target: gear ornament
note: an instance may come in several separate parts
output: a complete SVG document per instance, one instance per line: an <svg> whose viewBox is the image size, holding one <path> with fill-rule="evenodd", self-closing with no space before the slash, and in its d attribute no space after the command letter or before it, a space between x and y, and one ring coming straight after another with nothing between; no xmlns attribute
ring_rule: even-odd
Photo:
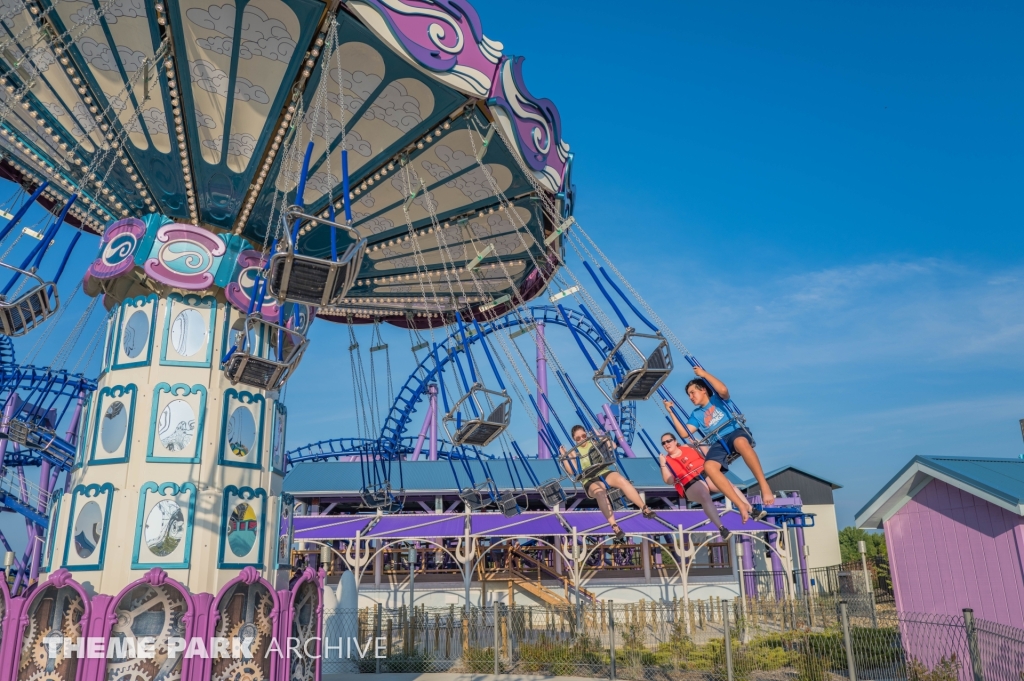
<svg viewBox="0 0 1024 681"><path fill-rule="evenodd" d="M34 600L29 613L29 622L23 640L19 664L18 681L57 681L75 677L77 669L77 657L65 659L63 641L77 642L81 634L81 619L84 612L84 604L80 595L70 586L49 586ZM56 648L51 658L49 641Z"/></svg>
<svg viewBox="0 0 1024 681"><path fill-rule="evenodd" d="M180 679L182 660L181 655L171 659L168 655L169 638L184 636L183 617L187 610L184 596L175 588L167 583L157 585L143 584L133 589L121 599L115 611L116 620L111 632L111 638L133 639L137 647L140 638L151 637L155 639L155 657L151 659L141 659L134 657L123 659L110 658L107 663L106 674L107 681L172 681Z"/></svg>
<svg viewBox="0 0 1024 681"><path fill-rule="evenodd" d="M245 660L226 658L217 658L213 660L212 681L262 681L269 674L267 653L272 635L272 621L270 617L274 607L273 596L262 583L247 584L243 582L235 585L231 592L224 596L220 606L220 617L216 636L230 639L249 640L253 659Z"/></svg>

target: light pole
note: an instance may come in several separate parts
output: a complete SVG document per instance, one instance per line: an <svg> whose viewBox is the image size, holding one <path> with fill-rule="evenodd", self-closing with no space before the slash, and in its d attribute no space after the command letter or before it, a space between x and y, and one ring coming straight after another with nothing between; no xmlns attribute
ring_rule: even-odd
<svg viewBox="0 0 1024 681"><path fill-rule="evenodd" d="M415 567L417 552L415 545L411 545L408 550L408 554L407 555L409 564L410 576L409 589L410 587L410 612L412 612L415 590L414 584L415 574Z"/></svg>
<svg viewBox="0 0 1024 681"><path fill-rule="evenodd" d="M866 543L863 539L858 542L858 547L861 557L866 593L868 597L872 623L873 628L877 629L877 619L875 609L875 600L870 578L867 567L866 558Z"/></svg>
<svg viewBox="0 0 1024 681"><path fill-rule="evenodd" d="M741 617L745 625L746 613L745 580L743 568L744 546L737 535L733 535L739 580L740 608ZM741 642L745 642L745 627L740 627L740 638Z"/></svg>

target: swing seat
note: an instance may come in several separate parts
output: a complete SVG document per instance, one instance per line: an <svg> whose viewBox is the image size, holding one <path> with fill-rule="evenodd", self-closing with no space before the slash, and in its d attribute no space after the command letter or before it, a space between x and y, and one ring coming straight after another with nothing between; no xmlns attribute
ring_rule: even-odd
<svg viewBox="0 0 1024 681"><path fill-rule="evenodd" d="M624 336L608 355L605 361L594 375L595 382L608 399L617 404L626 401L644 401L650 399L669 376L673 368L671 353L666 339L662 335L639 334L631 327L626 329ZM637 340L646 345L654 343L654 347L645 353L637 344ZM603 384L620 379L609 393ZM623 375L622 370L627 361L627 356L633 359ZM640 365L635 367L637 357Z"/></svg>
<svg viewBox="0 0 1024 681"><path fill-rule="evenodd" d="M514 517L522 513L522 509L519 504L519 496L510 491L500 492L496 501L497 508L502 512L505 517Z"/></svg>
<svg viewBox="0 0 1024 681"><path fill-rule="evenodd" d="M489 444L508 428L511 418L511 398L504 392L499 392L486 389L482 384L476 383L471 387L470 392L461 398L443 420L444 427L452 443L458 446L466 445L482 447ZM462 420L462 413L467 409L476 416L468 420Z"/></svg>
<svg viewBox="0 0 1024 681"><path fill-rule="evenodd" d="M382 485L371 489L365 488L361 490L360 494L363 506L373 509L380 510L385 513L392 513L401 511L404 508L402 502L396 498L387 482Z"/></svg>
<svg viewBox="0 0 1024 681"><path fill-rule="evenodd" d="M559 454L558 459L561 466L575 482L580 483L595 477L602 469L614 466L617 462L614 446L606 437L599 437L589 433L588 438L563 454Z"/></svg>
<svg viewBox="0 0 1024 681"><path fill-rule="evenodd" d="M478 511L487 507L494 499L491 491L492 481L488 479L469 488L460 491L459 496L471 511Z"/></svg>
<svg viewBox="0 0 1024 681"><path fill-rule="evenodd" d="M14 271L24 276L35 280L30 289L13 300L0 300L0 334L11 337L17 337L25 335L55 313L59 307L59 299L56 283L46 282L31 272L0 262L0 266Z"/></svg>
<svg viewBox="0 0 1024 681"><path fill-rule="evenodd" d="M285 232L288 238L283 250L273 255L269 261L268 290L277 300L320 306L336 304L345 297L356 281L366 250L366 240L359 237L358 232L351 226L304 214L294 205L282 215ZM354 240L337 261L298 254L292 236L296 223L314 223L346 231Z"/></svg>
<svg viewBox="0 0 1024 681"><path fill-rule="evenodd" d="M554 508L560 504L565 503L567 499L566 491L562 488L560 479L553 479L543 483L536 488L543 503L550 508Z"/></svg>
<svg viewBox="0 0 1024 681"><path fill-rule="evenodd" d="M29 438L32 431L32 426L28 423L24 421L16 419L12 419L8 425L8 436L11 441L23 446L29 446Z"/></svg>
<svg viewBox="0 0 1024 681"><path fill-rule="evenodd" d="M617 488L609 488L607 491L607 497L613 511L623 510L627 508L628 502L623 491Z"/></svg>
<svg viewBox="0 0 1024 681"><path fill-rule="evenodd" d="M691 445L703 454L705 454L710 446L721 440L720 432L732 423L745 431L752 447L757 446L750 432L746 429L744 416L740 414L734 414L729 419L722 423L702 438ZM725 462L727 466L731 464L742 456L739 453L729 448L723 440L722 444L725 446L728 453Z"/></svg>
<svg viewBox="0 0 1024 681"><path fill-rule="evenodd" d="M276 390L281 388L297 367L306 348L307 340L299 333L272 322L266 321L256 315L251 315L247 318L239 346L230 350L224 362L224 374L234 385L239 383L264 390ZM265 356L259 352L253 339L260 324L262 325L269 356ZM275 347L279 343L281 347Z"/></svg>
<svg viewBox="0 0 1024 681"><path fill-rule="evenodd" d="M18 419L12 419L8 426L8 436L10 440L18 444L37 451L43 454L55 464L65 470L69 470L73 465L75 454L75 447L58 437L54 431L43 426Z"/></svg>

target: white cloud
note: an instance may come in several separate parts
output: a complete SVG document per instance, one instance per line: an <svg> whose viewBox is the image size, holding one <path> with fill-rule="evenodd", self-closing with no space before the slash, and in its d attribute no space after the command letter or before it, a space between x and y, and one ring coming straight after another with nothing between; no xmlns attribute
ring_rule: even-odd
<svg viewBox="0 0 1024 681"><path fill-rule="evenodd" d="M698 284L685 277L670 283L669 290L675 295L665 298L662 317L681 320L680 324L670 324L699 357L702 348L726 345L735 349L732 361L766 363L781 366L858 363L868 361L950 361L975 355L1012 352L1024 339L1024 322L1007 311L1024 308L1024 289L1017 284L1023 272L986 273L947 261L919 260L879 262L847 267L835 267L766 281L755 287L735 286L722 277L701 277ZM749 352L755 344L761 352L754 355Z"/></svg>

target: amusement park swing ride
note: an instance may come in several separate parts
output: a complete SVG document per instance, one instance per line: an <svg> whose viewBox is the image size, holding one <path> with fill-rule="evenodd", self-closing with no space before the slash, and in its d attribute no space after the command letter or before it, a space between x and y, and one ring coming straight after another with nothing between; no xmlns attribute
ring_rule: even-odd
<svg viewBox="0 0 1024 681"><path fill-rule="evenodd" d="M504 55L469 4L434 0L253 0L243 3L16 0L0 12L0 175L19 187L4 206L0 291L0 506L23 517L30 541L20 556L0 532L9 557L0 608L32 623L24 633L5 628L0 643L0 679L77 678L171 679L314 678L316 666L291 668L259 658L273 635L312 637L318 625L306 605L319 602L323 573L291 566L295 499L282 486L288 468L308 460L359 462L363 533L404 511L403 460L448 461L468 517L528 518L530 495L557 514L591 482L633 457L636 444L657 460L655 441L639 422L638 404L666 418L675 358L700 365L573 217L572 158L555 105L525 88L522 58ZM335 342L349 350L359 435L286 450L284 391L306 353L313 322L346 326ZM53 658L41 653L45 636L133 635L138 612L163 612L159 635L249 636L258 656L190 667L167 657L136 663ZM395 394L381 324L408 329L416 369ZM80 291L91 301L48 367L30 364ZM543 329L564 326L593 375L576 382ZM84 273L66 272L83 234L98 238L97 255ZM706 520L682 525L654 514L644 532L707 532ZM517 344L522 336L534 342L541 364L554 368L554 391ZM353 330L371 324L370 380ZM536 452L515 439L514 418L536 434ZM620 512L627 507L621 490L602 483L600 493ZM23 224L36 204L47 211L46 225ZM427 408L418 438L407 435L413 414ZM583 443L573 442L569 414L587 432ZM499 488L492 467L506 468L513 485ZM92 332L81 358L68 370L73 348ZM741 411L727 400L729 424L744 424ZM695 437L697 449L718 441L714 430ZM385 356L387 381L375 377L376 354ZM92 331L90 317L101 303L106 319ZM25 364L15 354L36 336ZM607 522L587 530L608 539ZM82 373L97 356L98 376ZM752 521L751 533L777 527Z"/></svg>

